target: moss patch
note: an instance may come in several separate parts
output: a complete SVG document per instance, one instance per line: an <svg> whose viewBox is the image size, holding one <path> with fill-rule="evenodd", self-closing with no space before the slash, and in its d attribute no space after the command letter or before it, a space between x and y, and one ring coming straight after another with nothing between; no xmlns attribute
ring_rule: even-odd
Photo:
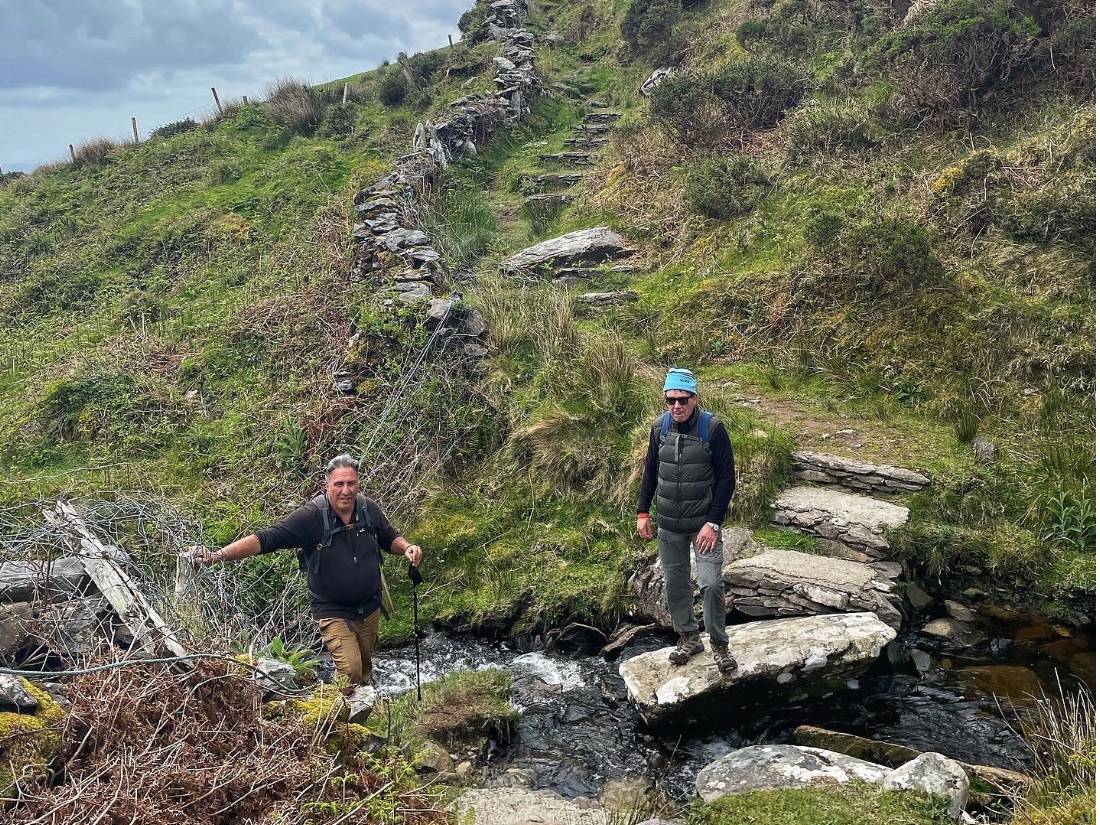
<svg viewBox="0 0 1100 825"><path fill-rule="evenodd" d="M45 769L60 745L60 734L59 727L65 713L47 692L36 687L20 677L21 686L38 701L38 706L34 714L24 714L9 712L0 713L0 795L5 795L18 783L33 782L45 774Z"/></svg>

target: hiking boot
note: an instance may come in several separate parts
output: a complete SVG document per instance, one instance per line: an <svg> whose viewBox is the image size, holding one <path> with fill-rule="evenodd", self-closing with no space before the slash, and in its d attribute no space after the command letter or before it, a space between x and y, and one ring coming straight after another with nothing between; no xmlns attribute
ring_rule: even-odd
<svg viewBox="0 0 1100 825"><path fill-rule="evenodd" d="M734 658L730 655L728 646L713 645L712 653L720 673L725 674L735 671L738 666Z"/></svg>
<svg viewBox="0 0 1100 825"><path fill-rule="evenodd" d="M704 648L698 633L692 634L682 634L676 648L669 654L669 662L677 666L686 664L692 656L702 652Z"/></svg>

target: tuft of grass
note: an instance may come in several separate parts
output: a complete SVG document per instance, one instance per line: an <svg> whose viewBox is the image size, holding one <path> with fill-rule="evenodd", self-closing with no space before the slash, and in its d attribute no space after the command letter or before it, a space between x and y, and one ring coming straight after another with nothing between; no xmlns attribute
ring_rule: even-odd
<svg viewBox="0 0 1100 825"><path fill-rule="evenodd" d="M74 157L74 164L78 167L98 167L107 164L115 152L121 148L121 144L106 137L97 137L84 142L75 148Z"/></svg>
<svg viewBox="0 0 1100 825"><path fill-rule="evenodd" d="M326 102L321 92L303 81L288 76L277 80L267 91L267 107L273 120L292 133L309 135L318 128L325 114Z"/></svg>

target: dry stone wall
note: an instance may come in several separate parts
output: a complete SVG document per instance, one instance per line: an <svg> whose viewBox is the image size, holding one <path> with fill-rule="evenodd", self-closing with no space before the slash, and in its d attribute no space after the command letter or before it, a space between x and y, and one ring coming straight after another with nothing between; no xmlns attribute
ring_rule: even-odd
<svg viewBox="0 0 1100 825"><path fill-rule="evenodd" d="M446 273L444 259L427 234L418 227L416 217L423 200L454 158L473 153L498 127L513 123L529 112L530 101L541 92L541 82L534 68L533 36L521 27L527 11L526 0L497 0L489 5L488 31L499 42L494 91L471 94L454 101L440 120L418 123L413 138L413 152L398 159L391 172L356 194L355 203L358 220L352 232L357 243L354 272L358 277L377 276L396 300L412 303L428 300L441 286Z"/></svg>

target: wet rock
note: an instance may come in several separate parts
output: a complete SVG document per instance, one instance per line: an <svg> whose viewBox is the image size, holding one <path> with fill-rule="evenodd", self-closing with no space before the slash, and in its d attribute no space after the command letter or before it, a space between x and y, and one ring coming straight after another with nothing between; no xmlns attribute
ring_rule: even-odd
<svg viewBox="0 0 1100 825"><path fill-rule="evenodd" d="M927 652L915 648L910 651L910 656L913 664L918 674L923 678L931 668L931 657Z"/></svg>
<svg viewBox="0 0 1100 825"><path fill-rule="evenodd" d="M866 496L820 487L799 486L787 489L780 493L774 504L772 520L777 524L816 534L864 557L855 559L871 561L883 558L890 548L884 533L885 529L903 526L909 519L909 508Z"/></svg>
<svg viewBox="0 0 1100 825"><path fill-rule="evenodd" d="M901 614L893 602L892 582L872 567L855 562L787 550L768 550L757 555L734 562L725 576L734 609L751 616L793 616L840 612L872 612L896 631L901 627Z"/></svg>
<svg viewBox="0 0 1100 825"><path fill-rule="evenodd" d="M456 800L452 807L461 822L465 821L471 825L527 825L535 823L552 823L556 825L608 825L608 814L593 802L582 797L570 801L551 791L537 791L520 788L486 788L467 791Z"/></svg>
<svg viewBox="0 0 1100 825"><path fill-rule="evenodd" d="M807 451L795 451L792 456L796 478L817 483L839 485L860 492L870 492L888 494L919 491L930 483L931 479L920 473L904 468L868 462L829 454Z"/></svg>
<svg viewBox="0 0 1100 825"><path fill-rule="evenodd" d="M719 673L711 655L709 638L704 634L704 651L679 668L668 661L671 646L630 658L618 666L630 699L648 724L660 724L676 719L689 723L707 720L714 712L726 715L737 710L763 706L773 707L787 701L799 701L845 689L846 682L863 673L897 634L872 613L853 613L759 621L727 628L731 651L738 663L737 671L724 676Z"/></svg>
<svg viewBox="0 0 1100 825"><path fill-rule="evenodd" d="M649 635L660 628L655 622L642 625L623 625L614 632L608 643L600 651L600 655L607 659L612 659L619 655L625 648L642 636Z"/></svg>
<svg viewBox="0 0 1100 825"><path fill-rule="evenodd" d="M935 638L951 647L963 648L977 645L986 639L985 634L980 630L968 624L952 618L941 618L928 623L922 627L920 632L927 636Z"/></svg>
<svg viewBox="0 0 1100 825"><path fill-rule="evenodd" d="M1034 706L1038 698L1043 695L1043 685L1036 673L1027 667L1010 665L983 665L960 668L957 672L963 686L964 693L972 697L996 696L1000 701L1016 707Z"/></svg>
<svg viewBox="0 0 1100 825"><path fill-rule="evenodd" d="M458 779L464 781L470 778L474 773L474 765L469 759L458 764L455 769L455 774Z"/></svg>
<svg viewBox="0 0 1100 825"><path fill-rule="evenodd" d="M534 789L538 779L537 772L530 768L517 768L513 767L506 770L488 783L491 788L515 788Z"/></svg>
<svg viewBox="0 0 1100 825"><path fill-rule="evenodd" d="M599 801L606 809L622 812L627 812L644 810L647 805L652 787L652 783L644 777L634 777L622 779L611 779L607 781L598 796Z"/></svg>
<svg viewBox="0 0 1100 825"><path fill-rule="evenodd" d="M0 674L0 711L25 713L32 712L38 707L38 702L35 698L25 687L20 679L12 675Z"/></svg>
<svg viewBox="0 0 1100 825"><path fill-rule="evenodd" d="M18 602L10 605L0 605L0 660L8 660L31 640L33 625L33 613L31 605L25 602Z"/></svg>
<svg viewBox="0 0 1100 825"><path fill-rule="evenodd" d="M537 244L505 259L502 266L505 273L514 274L544 266L552 267L582 263L598 263L631 254L634 250L622 236L605 226L579 230Z"/></svg>
<svg viewBox="0 0 1100 825"><path fill-rule="evenodd" d="M580 623L572 623L565 627L553 629L547 633L546 651L559 651L573 653L591 654L600 649L608 641L605 633L597 628Z"/></svg>
<svg viewBox="0 0 1100 825"><path fill-rule="evenodd" d="M935 752L924 753L891 772L883 781L884 788L888 790L916 790L948 801L948 814L954 819L958 819L964 809L969 797L969 780L966 773L960 764Z"/></svg>
<svg viewBox="0 0 1100 825"><path fill-rule="evenodd" d="M977 617L973 610L953 600L944 600L944 606L950 617L962 622L971 623L977 620Z"/></svg>
<svg viewBox="0 0 1100 825"><path fill-rule="evenodd" d="M348 723L362 723L369 718L377 701L377 693L373 687L368 685L361 685L354 688L347 697L347 701L349 709Z"/></svg>
<svg viewBox="0 0 1100 825"><path fill-rule="evenodd" d="M28 561L16 560L0 562L0 602L30 602L39 599L58 601L80 596L91 587L90 580L80 560L73 556L65 556L51 561Z"/></svg>
<svg viewBox="0 0 1100 825"><path fill-rule="evenodd" d="M920 755L922 751L909 747L890 743L810 725L801 725L794 729L794 741L800 745L832 751L889 767L897 767L906 763Z"/></svg>
<svg viewBox="0 0 1100 825"><path fill-rule="evenodd" d="M880 784L890 772L889 768L843 754L817 748L792 745L758 745L739 749L706 766L696 778L696 792L703 801L708 803L727 795L759 790L845 784L853 780Z"/></svg>

